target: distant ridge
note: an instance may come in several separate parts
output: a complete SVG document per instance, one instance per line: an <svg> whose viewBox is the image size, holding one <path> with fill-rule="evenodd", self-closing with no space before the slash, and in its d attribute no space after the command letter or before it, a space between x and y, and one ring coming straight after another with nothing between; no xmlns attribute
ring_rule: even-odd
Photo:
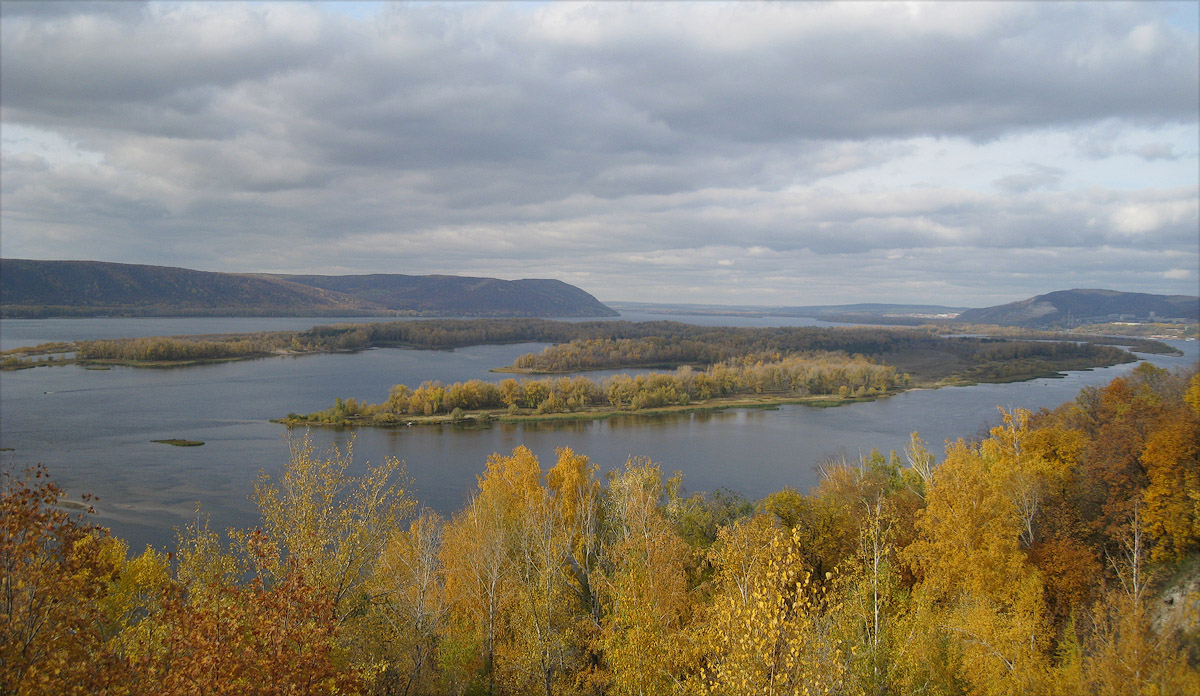
<svg viewBox="0 0 1200 696"><path fill-rule="evenodd" d="M958 317L958 321L1023 327L1052 328L1116 321L1161 321L1175 319L1194 322L1200 319L1200 297L1181 295L1161 295L1123 292L1099 289L1073 289L1053 292L1002 305L964 311Z"/></svg>
<svg viewBox="0 0 1200 696"><path fill-rule="evenodd" d="M360 299L382 307L423 312L445 312L449 307L457 314L466 313L491 316L617 316L616 312L579 288L555 279L528 279L509 281L492 278L478 278L440 275L418 276L394 274L332 276L306 275L265 276Z"/></svg>
<svg viewBox="0 0 1200 696"><path fill-rule="evenodd" d="M300 316L371 315L577 317L617 316L615 312L581 289L557 280L533 279L510 281L488 278L386 274L355 276L303 276L221 273L169 267L86 261L55 261L0 259L0 313L6 317L85 316L108 314L132 316L192 316L199 315Z"/></svg>

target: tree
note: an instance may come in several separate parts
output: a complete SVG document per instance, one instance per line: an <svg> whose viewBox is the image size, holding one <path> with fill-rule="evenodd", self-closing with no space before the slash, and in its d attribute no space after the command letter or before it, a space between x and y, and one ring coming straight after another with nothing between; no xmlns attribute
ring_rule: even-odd
<svg viewBox="0 0 1200 696"><path fill-rule="evenodd" d="M568 447L557 449L557 463L546 473L546 483L557 508L557 513L567 537L566 563L570 572L572 587L580 602L587 610L595 626L599 626L601 615L600 597L596 582L600 567L602 548L601 530L602 520L602 488L597 478L598 466L592 464L586 456L577 454Z"/></svg>
<svg viewBox="0 0 1200 696"><path fill-rule="evenodd" d="M611 567L606 590L610 608L605 617L601 644L609 671L609 692L624 695L668 694L673 685L683 680L693 667L695 655L685 634L694 608L688 589L686 566L691 555L686 543L676 535L661 509L664 490L660 467L645 459L631 459L610 484L607 513L614 534L610 549Z"/></svg>
<svg viewBox="0 0 1200 696"><path fill-rule="evenodd" d="M45 467L37 466L18 478L7 471L0 473L0 491L0 692L7 694L89 694L122 687L128 676L125 663L110 647L102 630L106 617L101 605L117 568L111 554L103 552L109 542L104 532L57 507L64 492L49 480Z"/></svg>
<svg viewBox="0 0 1200 696"><path fill-rule="evenodd" d="M1157 540L1152 550L1155 560L1180 558L1189 551L1200 548L1200 410L1181 404L1171 410L1148 436L1141 460L1146 469L1149 481L1144 493L1145 509L1144 515L1147 531ZM1200 374L1192 381L1200 384Z"/></svg>
<svg viewBox="0 0 1200 696"><path fill-rule="evenodd" d="M402 464L392 457L375 467L368 465L365 475L356 478L348 473L353 463L353 442L342 450L336 446L319 456L307 433L302 440L290 442L291 457L280 481L275 483L264 473L254 488L253 498L260 509L266 539L284 551L287 559L294 562L308 584L331 597L338 622L345 621L364 604L363 586L395 526L414 509L415 503L404 488ZM265 570L281 578L287 571L281 555Z"/></svg>
<svg viewBox="0 0 1200 696"><path fill-rule="evenodd" d="M536 687L547 696L552 696L559 680L570 677L567 666L574 667L568 660L568 632L572 625L575 604L567 586L566 563L570 540L563 525L560 508L545 489L539 489L540 494L527 497L515 529L514 566L519 599L514 606L513 637L509 671L520 685L531 689Z"/></svg>
<svg viewBox="0 0 1200 696"><path fill-rule="evenodd" d="M507 608L512 600L511 567L508 552L508 532L503 523L503 511L494 500L476 495L464 510L456 514L445 527L440 556L449 611L440 632L442 670L451 689L461 694L480 673L486 681L488 694L495 694L495 665L496 645L502 633Z"/></svg>
<svg viewBox="0 0 1200 696"><path fill-rule="evenodd" d="M800 532L775 529L766 516L758 516L722 529L711 558L717 567L716 592L705 615L701 632L706 662L700 673L701 684L709 693L750 694L814 694L835 693L842 688L846 670L841 647L828 617L841 609L827 607L825 590L800 558Z"/></svg>
<svg viewBox="0 0 1200 696"><path fill-rule="evenodd" d="M438 632L441 628L447 607L438 556L441 546L443 520L435 513L425 509L410 525L407 530L395 533L387 544L369 585L369 592L378 607L382 633L388 637L379 648L388 672L381 678L391 687L390 692L405 695L429 690L434 683L434 654Z"/></svg>
<svg viewBox="0 0 1200 696"><path fill-rule="evenodd" d="M1189 652L1180 639L1180 626L1168 624L1155 629L1152 625L1147 595L1152 577L1146 566L1148 540L1140 514L1140 505L1135 505L1124 527L1119 552L1110 556L1108 560L1118 580L1117 586L1096 606L1093 618L1094 632L1091 652L1084 660L1085 690L1103 696L1132 693L1147 694L1180 694L1200 692L1200 672L1189 663ZM1200 601L1194 592L1189 601Z"/></svg>
<svg viewBox="0 0 1200 696"><path fill-rule="evenodd" d="M246 537L258 561L273 566L274 583L266 584L261 573L244 586L225 584L209 588L209 602L191 603L178 588L168 592L155 619L160 631L137 652L138 693L183 696L200 694L262 696L322 696L356 692L362 685L356 670L342 665L333 657L340 633L332 596L309 584L295 561L285 561L282 575L264 536L260 532Z"/></svg>
<svg viewBox="0 0 1200 696"><path fill-rule="evenodd" d="M129 660L138 657L138 646L154 642L156 633L162 629L158 618L162 611L164 596L177 587L171 576L169 555L147 547L141 555L128 559L128 546L124 541L107 537L97 551L114 569L103 597L99 599L98 605L104 616L103 632L108 638L111 649Z"/></svg>
<svg viewBox="0 0 1200 696"><path fill-rule="evenodd" d="M301 441L292 440L290 461L277 483L264 473L254 488L253 498L258 505L262 518L261 542L272 550L260 553L249 546L256 533L239 532L235 535L242 547L242 557L254 560L263 593L250 598L270 603L276 586L302 587L328 601L336 627L338 658L350 660L354 669L371 675L378 672L373 646L380 640L378 631L387 625L379 615L380 605L373 601L369 580L389 538L404 517L409 516L416 505L407 492L401 462L391 457L378 466L367 465L364 475L354 476L349 473L353 464L352 441L343 450L335 446L319 456L307 433Z"/></svg>
<svg viewBox="0 0 1200 696"><path fill-rule="evenodd" d="M934 473L932 486L927 492L927 507L917 515L918 537L903 554L916 569L920 580L915 608L922 616L925 646L949 642L950 672L976 690L1005 689L1015 692L1036 693L1046 674L1045 650L1050 638L1043 616L1042 585L1037 571L1030 565L1020 547L1021 522L997 468L1002 462L992 455L1004 443L993 441L974 450L961 441L947 448L947 457ZM930 668L910 661L908 667L925 673Z"/></svg>
<svg viewBox="0 0 1200 696"><path fill-rule="evenodd" d="M839 625L838 633L846 647L847 679L863 694L888 694L898 691L893 674L899 639L895 626L898 616L908 605L896 566L892 524L893 513L882 498L873 502L863 501L864 523L860 529L858 550L847 562L835 585L836 600L842 611L834 619Z"/></svg>
<svg viewBox="0 0 1200 696"><path fill-rule="evenodd" d="M496 454L489 458L486 472L478 478L478 491L464 511L456 515L447 526L442 551L442 563L445 570L446 588L453 609L445 630L451 643L472 647L457 653L461 660L451 669L457 676L456 686L465 686L475 672L481 672L487 683L488 693L495 693L499 679L512 666L501 659L511 637L514 606L520 601L515 549L529 502L543 496L540 465L530 450L522 445L507 457ZM470 666L472 654L479 659L477 668Z"/></svg>
<svg viewBox="0 0 1200 696"><path fill-rule="evenodd" d="M564 559L564 586L570 598L563 602L577 608L565 629L574 666L573 674L565 675L579 693L597 693L605 681L600 642L604 615L605 567L608 549L603 530L604 519L602 487L597 477L598 468L585 457L565 447L557 450L557 463L546 473L546 485L556 509L565 538Z"/></svg>

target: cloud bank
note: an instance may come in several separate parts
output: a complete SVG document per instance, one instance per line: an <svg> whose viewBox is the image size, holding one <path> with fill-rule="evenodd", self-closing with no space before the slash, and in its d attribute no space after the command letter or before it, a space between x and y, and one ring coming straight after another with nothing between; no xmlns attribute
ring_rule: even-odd
<svg viewBox="0 0 1200 696"><path fill-rule="evenodd" d="M6 3L0 16L1 254L19 258L81 258L229 271L332 273L394 272L562 278L604 299L787 305L874 301L985 305L1072 286L1195 295L1200 278L1199 11L1194 3L637 3L371 4Z"/></svg>

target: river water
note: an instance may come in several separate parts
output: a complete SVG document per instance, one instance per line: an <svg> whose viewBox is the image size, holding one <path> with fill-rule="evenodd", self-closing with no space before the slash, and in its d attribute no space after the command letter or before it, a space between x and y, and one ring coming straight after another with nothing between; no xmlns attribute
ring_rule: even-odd
<svg viewBox="0 0 1200 696"><path fill-rule="evenodd" d="M97 520L139 549L146 544L169 548L175 529L195 518L197 504L217 528L252 526L258 517L248 496L261 471L276 476L288 459L288 430L268 421L292 411L304 413L327 408L338 395L379 403L396 382L415 386L423 380L503 379L489 370L545 345L529 343L442 351L379 349L356 353L277 358L183 368L87 370L73 365L0 373L0 465L12 470L42 462L70 495L96 494ZM489 455L526 444L549 467L559 446L587 455L604 470L619 468L631 456L648 456L668 472L683 471L686 489L698 491L727 487L754 499L789 485L804 491L816 482L816 466L829 458L902 448L915 430L939 453L945 440L971 436L999 420L997 407L1050 408L1073 398L1084 386L1104 384L1134 367L1124 365L1020 383L913 391L877 401L826 409L802 406L658 417L621 417L603 421L498 425L485 428L435 427L311 431L319 449L353 440L357 470L390 456L403 460L419 503L447 515L464 505ZM337 321L325 318L110 319L6 320L0 323L0 344L5 349L55 340L299 329ZM713 325L825 325L814 320L746 317L627 316L625 320L668 319ZM1198 360L1197 342L1174 342L1185 356L1145 356L1166 368L1185 367ZM205 446L180 448L150 441L171 438L202 440Z"/></svg>

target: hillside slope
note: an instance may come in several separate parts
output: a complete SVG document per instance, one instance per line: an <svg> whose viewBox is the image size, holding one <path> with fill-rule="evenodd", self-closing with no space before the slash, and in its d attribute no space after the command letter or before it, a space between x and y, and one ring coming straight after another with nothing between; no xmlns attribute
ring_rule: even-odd
<svg viewBox="0 0 1200 696"><path fill-rule="evenodd" d="M481 316L612 316L616 313L582 290L556 280L504 280L450 276L293 276L207 272L180 268L100 262L0 259L0 312L7 317L76 316L111 314L142 316L221 315L274 316L306 316L409 314Z"/></svg>
<svg viewBox="0 0 1200 696"><path fill-rule="evenodd" d="M462 315L503 316L614 316L618 314L581 289L558 280L540 279L505 280L441 275L417 276L394 274L340 276L298 275L270 276L306 286L348 295L381 307Z"/></svg>
<svg viewBox="0 0 1200 696"><path fill-rule="evenodd" d="M4 259L0 261L0 301L6 316L69 315L108 313L143 315L199 314L228 312L251 314L298 314L312 312L351 311L366 309L360 300L318 288L247 275L200 271L180 268L85 261L47 261Z"/></svg>
<svg viewBox="0 0 1200 696"><path fill-rule="evenodd" d="M1137 321L1180 319L1195 321L1200 318L1200 298L1193 296L1132 293L1098 289L1073 289L1053 292L1007 304L964 311L957 318L963 322L1044 328L1074 326L1082 324L1132 320Z"/></svg>

